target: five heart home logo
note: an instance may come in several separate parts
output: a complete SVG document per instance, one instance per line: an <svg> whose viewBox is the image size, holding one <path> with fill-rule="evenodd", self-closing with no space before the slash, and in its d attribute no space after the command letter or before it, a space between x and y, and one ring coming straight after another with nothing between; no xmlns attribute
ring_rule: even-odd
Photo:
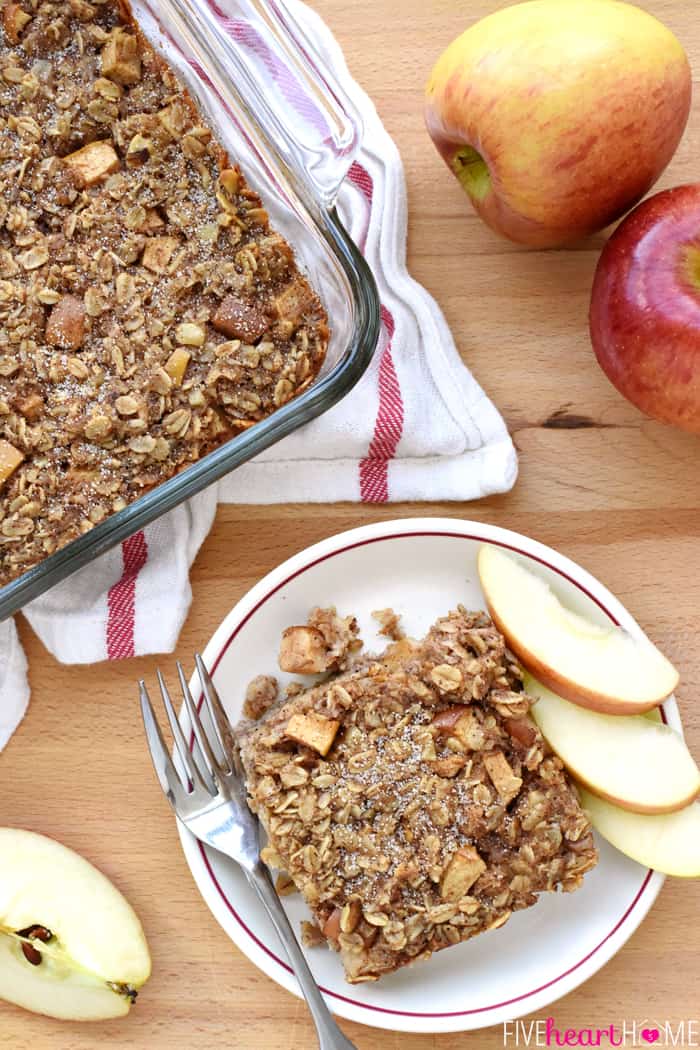
<svg viewBox="0 0 700 1050"><path fill-rule="evenodd" d="M610 1024L574 1028L558 1027L552 1016L545 1019L521 1020L505 1022L503 1028L503 1046L548 1048L563 1047L593 1047L636 1048L653 1046L660 1050L664 1048L687 1050L700 1047L700 1020L692 1019L678 1022L641 1020L623 1020Z"/></svg>

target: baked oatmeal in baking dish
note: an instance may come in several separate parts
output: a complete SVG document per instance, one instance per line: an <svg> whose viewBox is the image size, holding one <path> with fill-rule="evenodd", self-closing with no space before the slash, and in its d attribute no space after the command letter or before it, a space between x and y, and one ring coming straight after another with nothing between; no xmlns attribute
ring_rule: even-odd
<svg viewBox="0 0 700 1050"><path fill-rule="evenodd" d="M437 621L421 642L402 637L390 609L378 616L397 639L378 658L361 654L354 619L340 617L332 610L315 610L307 625L287 629L283 638L279 665L285 670L331 672L329 679L307 689L295 683L284 698L275 700L270 676L255 680L247 698L259 720L248 719L238 728L251 805L263 822L269 840L262 856L301 892L313 915L312 940L325 941L340 954L349 982L369 981L507 922L512 912L535 905L541 891L576 890L597 859L591 828L561 761L550 750L528 712L533 702L522 690L522 671L488 616L460 608Z"/></svg>
<svg viewBox="0 0 700 1050"><path fill-rule="evenodd" d="M327 319L320 300L299 271L289 244L271 229L263 203L217 141L177 77L140 34L126 5L112 0L23 0L2 3L0 15L0 586L291 399L314 380L324 358L328 339Z"/></svg>

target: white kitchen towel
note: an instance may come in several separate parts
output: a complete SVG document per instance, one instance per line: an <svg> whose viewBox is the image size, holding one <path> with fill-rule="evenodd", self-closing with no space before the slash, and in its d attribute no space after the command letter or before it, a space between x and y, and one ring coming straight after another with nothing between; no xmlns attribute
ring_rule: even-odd
<svg viewBox="0 0 700 1050"><path fill-rule="evenodd" d="M63 663L86 663L173 650L190 603L189 567L212 523L218 501L244 503L363 501L371 504L402 500L470 500L510 489L517 475L516 455L502 419L461 360L439 307L428 293L409 276L405 265L407 204L403 170L396 147L384 129L370 99L350 77L341 50L322 20L298 0L289 0L287 5L361 113L365 131L362 149L341 190L337 207L346 226L366 257L379 287L383 333L371 366L356 388L334 409L309 424L84 569L23 610L47 648ZM27 701L26 665L13 624L0 624L0 749L22 717ZM225 0L215 8L225 29L252 46L247 28L225 14ZM294 107L294 85L282 78L280 87ZM273 56L268 66L275 77Z"/></svg>
<svg viewBox="0 0 700 1050"><path fill-rule="evenodd" d="M15 625L13 621L0 622L0 750L14 731L25 713L29 699L29 688L27 678L27 662L19 642Z"/></svg>

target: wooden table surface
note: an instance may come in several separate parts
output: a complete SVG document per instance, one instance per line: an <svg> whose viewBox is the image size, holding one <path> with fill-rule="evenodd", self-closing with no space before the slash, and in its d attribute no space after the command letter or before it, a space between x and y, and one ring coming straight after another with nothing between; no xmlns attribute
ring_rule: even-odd
<svg viewBox="0 0 700 1050"><path fill-rule="evenodd" d="M682 670L679 698L691 747L700 755L700 639L697 632L700 603L700 441L646 420L618 396L595 364L586 329L589 290L602 236L570 252L523 254L483 228L432 147L422 123L422 85L437 54L468 23L500 6L499 0L404 0L400 6L389 0L316 0L316 6L339 37L352 71L373 97L405 160L410 203L409 258L412 273L433 292L444 310L464 359L504 414L520 455L520 477L512 493L473 504L366 506L223 507L192 571L194 601L177 650L183 659L202 646L228 610L258 578L294 552L330 534L362 523L421 514L469 517L521 531L557 548L589 569L614 591ZM128 1019L103 1025L60 1024L0 1003L0 1042L16 1050L91 1050L96 1047L201 1050L225 1046L251 1050L305 1050L315 1045L305 1007L257 970L226 938L196 891L179 846L175 826L156 787L134 703L134 682L154 675L155 657L85 668L59 666L21 622L21 634L30 660L32 699L28 716L0 758L0 822L48 833L85 854L115 880L142 916L154 958L154 975ZM653 911L611 963L550 1010L561 1029L650 1017L677 1022L698 1016L700 883L668 880ZM501 1027L468 1035L393 1034L344 1022L343 1027L362 1050L423 1050L467 1046L484 1050L504 1046ZM642 0L642 6L663 19L683 40L696 71L700 69L700 19L688 0ZM700 98L685 138L661 185L695 180L700 139Z"/></svg>

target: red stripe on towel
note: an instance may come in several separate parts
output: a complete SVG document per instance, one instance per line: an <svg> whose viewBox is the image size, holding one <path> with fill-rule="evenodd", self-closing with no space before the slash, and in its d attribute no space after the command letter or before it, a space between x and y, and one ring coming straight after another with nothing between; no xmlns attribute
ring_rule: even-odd
<svg viewBox="0 0 700 1050"><path fill-rule="evenodd" d="M135 618L135 595L136 581L139 573L146 563L149 554L144 532L140 531L122 543L123 573L119 581L113 585L108 594L108 615L106 633L107 659L116 660L134 656L135 650L134 640Z"/></svg>
<svg viewBox="0 0 700 1050"><path fill-rule="evenodd" d="M378 384L379 390L379 404L373 436L369 446L367 457L360 462L360 489L362 502L387 502L389 497L388 480L388 464L394 457L403 432L404 408L400 387L392 356L392 340L394 332L394 320L388 310L381 306L381 320L389 339L380 359Z"/></svg>
<svg viewBox="0 0 700 1050"><path fill-rule="evenodd" d="M373 191L373 181L371 176L367 169L358 162L354 161L349 169L348 176L352 182L360 188L367 199L369 204L372 205Z"/></svg>
<svg viewBox="0 0 700 1050"><path fill-rule="evenodd" d="M393 360L392 343L395 327L393 316L387 308L381 306L381 320L387 335L387 343L380 358L378 382L379 404L373 436L366 457L360 462L360 492L362 502L387 502L389 497L388 476L388 464L394 457L403 432L404 416L404 405L399 381ZM351 165L348 175L351 182L361 190L371 210L374 188L371 174L356 161ZM367 239L365 230L362 242ZM364 251L364 242L360 246Z"/></svg>
<svg viewBox="0 0 700 1050"><path fill-rule="evenodd" d="M356 237L356 242L361 252L365 255L366 244L370 221L373 195L373 180L368 171L355 160L348 171L348 179L360 190L364 197L367 205L361 230Z"/></svg>

